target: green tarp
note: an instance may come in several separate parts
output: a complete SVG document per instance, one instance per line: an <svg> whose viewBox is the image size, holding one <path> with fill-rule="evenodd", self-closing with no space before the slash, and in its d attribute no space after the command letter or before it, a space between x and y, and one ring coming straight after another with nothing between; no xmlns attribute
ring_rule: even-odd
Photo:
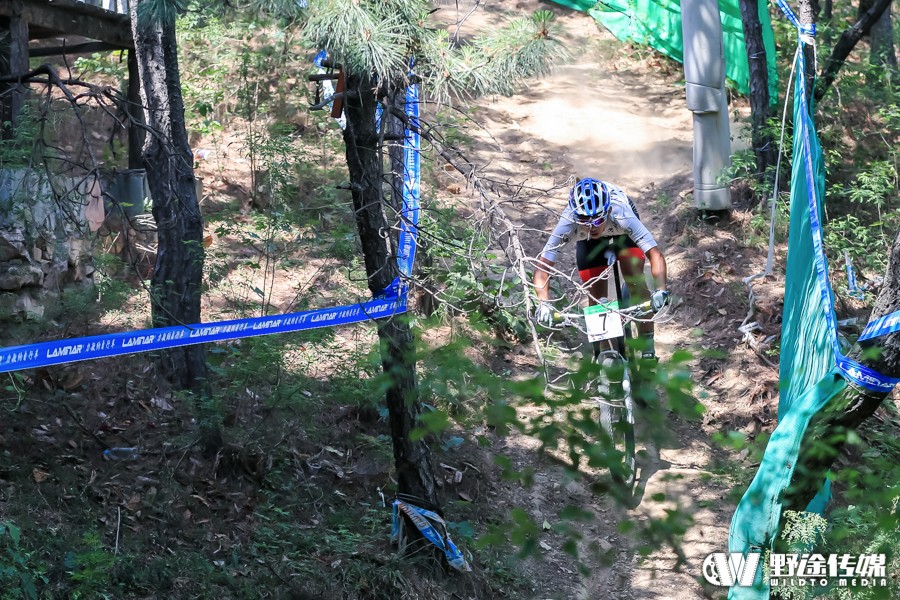
<svg viewBox="0 0 900 600"><path fill-rule="evenodd" d="M680 0L554 0L559 4L591 14L619 39L647 45L676 60L683 63L683 48ZM739 92L745 94L749 92L749 70L738 0L720 0L719 5L723 28L723 35L726 66L726 77L732 81ZM764 46L766 50L769 78L770 97L774 103L777 98L777 74L775 66L775 44L767 2L759 2L759 15L762 26Z"/></svg>
<svg viewBox="0 0 900 600"><path fill-rule="evenodd" d="M827 264L814 251L814 235L821 241L821 227L812 228L812 219L822 222L825 185L824 160L811 115L803 95L803 77L797 77L794 104L793 169L791 183L791 203L785 297L781 340L779 422L768 443L758 471L738 506L732 521L729 539L729 553L763 552L772 547L774 537L778 535L782 508L781 494L787 487L793 474L803 437L813 416L848 385L836 368L833 295L828 284ZM728 600L766 600L769 596L768 586L759 573L754 587L731 587ZM826 502L829 489L827 485L806 510L821 512ZM802 52L797 53L797 73L804 73Z"/></svg>

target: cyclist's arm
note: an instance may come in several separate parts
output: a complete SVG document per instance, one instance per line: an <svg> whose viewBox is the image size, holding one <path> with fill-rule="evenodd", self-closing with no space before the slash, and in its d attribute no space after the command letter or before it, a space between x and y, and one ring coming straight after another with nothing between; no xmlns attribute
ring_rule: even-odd
<svg viewBox="0 0 900 600"><path fill-rule="evenodd" d="M658 246L654 246L645 252L650 262L650 270L654 281L655 289L660 290L667 290L667 265L664 257Z"/></svg>
<svg viewBox="0 0 900 600"><path fill-rule="evenodd" d="M645 254L650 262L650 268L654 283L654 289L665 290L667 283L667 269L665 259L652 234L640 220L634 210L633 205L620 190L622 200L616 208L613 213L618 223L627 233L631 239Z"/></svg>
<svg viewBox="0 0 900 600"><path fill-rule="evenodd" d="M533 282L537 296L541 301L549 301L549 287L550 269L557 261L559 250L568 243L576 227L572 208L567 206L539 256L534 275Z"/></svg>
<svg viewBox="0 0 900 600"><path fill-rule="evenodd" d="M536 295L540 301L550 301L549 290L549 285L550 273L549 268L553 266L556 262L546 258L545 256L541 256L538 260L533 279Z"/></svg>

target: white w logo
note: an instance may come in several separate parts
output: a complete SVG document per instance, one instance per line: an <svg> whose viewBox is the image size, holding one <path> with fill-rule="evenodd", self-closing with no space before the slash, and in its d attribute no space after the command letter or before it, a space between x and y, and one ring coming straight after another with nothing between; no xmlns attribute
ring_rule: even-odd
<svg viewBox="0 0 900 600"><path fill-rule="evenodd" d="M761 555L757 553L750 553L746 555L739 553L712 553L705 558L703 564L703 576L710 583L717 586L730 587L734 585L745 586L752 586L758 567Z"/></svg>

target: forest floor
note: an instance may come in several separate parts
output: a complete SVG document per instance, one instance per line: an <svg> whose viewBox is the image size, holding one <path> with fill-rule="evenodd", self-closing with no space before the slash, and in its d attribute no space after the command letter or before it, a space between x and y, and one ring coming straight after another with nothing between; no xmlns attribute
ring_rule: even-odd
<svg viewBox="0 0 900 600"><path fill-rule="evenodd" d="M446 464L447 520L468 522L476 537L518 507L538 523L556 524L563 508L575 504L599 517L577 526L585 569L562 547L567 536L552 528L539 531L540 557L513 562L514 547L474 553L475 574L419 581L390 556L388 512L379 507L379 493L391 484L388 430L365 383L380 369L367 353L376 339L367 325L217 346L210 353L217 374L227 367L230 380L220 382L228 448L211 458L193 448L205 409L158 386L151 365L141 355L37 371L6 388L4 427L0 432L0 522L15 521L24 533L21 547L0 536L0 548L21 553L33 575L46 577L62 597L108 597L163 598L520 598L529 600L614 598L719 599L725 592L704 585L700 566L708 553L725 551L733 508L758 465L760 444L774 427L777 408L777 343L754 351L738 330L750 307L744 278L764 269L767 241L744 192L734 189L734 211L704 217L692 207L692 130L679 66L645 49L624 47L589 16L538 0L492 2L471 17L475 27L492 27L511 16L546 8L556 13L569 57L549 74L512 96L477 100L466 113L481 126L467 143L482 178L494 182L530 256L537 255L566 200L564 186L570 177L594 176L616 183L630 195L665 254L674 308L657 327L656 344L664 364L677 350L689 350L693 397L706 408L696 419L666 413L667 436L638 440L642 463L633 501L624 507L597 490L602 473L574 478L532 437L479 427L477 431L451 430L463 443L438 449L438 464ZM226 130L209 157L198 164L207 186L202 205L210 233L210 293L204 298L204 321L233 317L233 307L252 304L255 289L264 289L277 312L351 302L365 292L358 259L353 263L353 229L328 232L340 258L315 249L322 220L284 234L296 254L267 281L246 241L257 216L249 210L251 167L239 145L240 132ZM79 321L78 309L56 317L54 338L148 326L148 301L141 291L97 321ZM532 344L505 342L495 347L473 339L467 357L512 380L533 378L542 368ZM755 342L779 334L785 246L777 245L775 275L755 283ZM435 198L473 211L478 202L461 177L437 168ZM426 333L428 345L439 347L467 333L464 325L446 324ZM506 457L514 468L535 470L529 486L502 480L496 458ZM141 448L134 461L104 461L101 450L109 445ZM736 432L752 444L738 453L716 442L717 435ZM341 225L337 203L311 210L331 228ZM340 158L313 151L322 175L340 167ZM683 514L664 529L628 528ZM27 341L27 328L5 333L7 344ZM283 364L302 365L303 376L291 380ZM517 405L521 420L537 415L536 406ZM572 251L557 264L566 273L575 267ZM734 100L733 113L747 114L742 100ZM449 20L455 3L443 2ZM264 375L277 381L256 387ZM406 595L391 591L408 584Z"/></svg>

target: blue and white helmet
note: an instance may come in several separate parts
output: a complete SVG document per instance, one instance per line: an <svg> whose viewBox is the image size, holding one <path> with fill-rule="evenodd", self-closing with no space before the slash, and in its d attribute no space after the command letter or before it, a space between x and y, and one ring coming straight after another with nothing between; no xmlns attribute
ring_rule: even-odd
<svg viewBox="0 0 900 600"><path fill-rule="evenodd" d="M608 188L604 182L593 178L584 178L577 182L571 191L569 197L569 205L573 210L576 217L589 219L598 218L605 218L608 214L610 207L610 196Z"/></svg>

